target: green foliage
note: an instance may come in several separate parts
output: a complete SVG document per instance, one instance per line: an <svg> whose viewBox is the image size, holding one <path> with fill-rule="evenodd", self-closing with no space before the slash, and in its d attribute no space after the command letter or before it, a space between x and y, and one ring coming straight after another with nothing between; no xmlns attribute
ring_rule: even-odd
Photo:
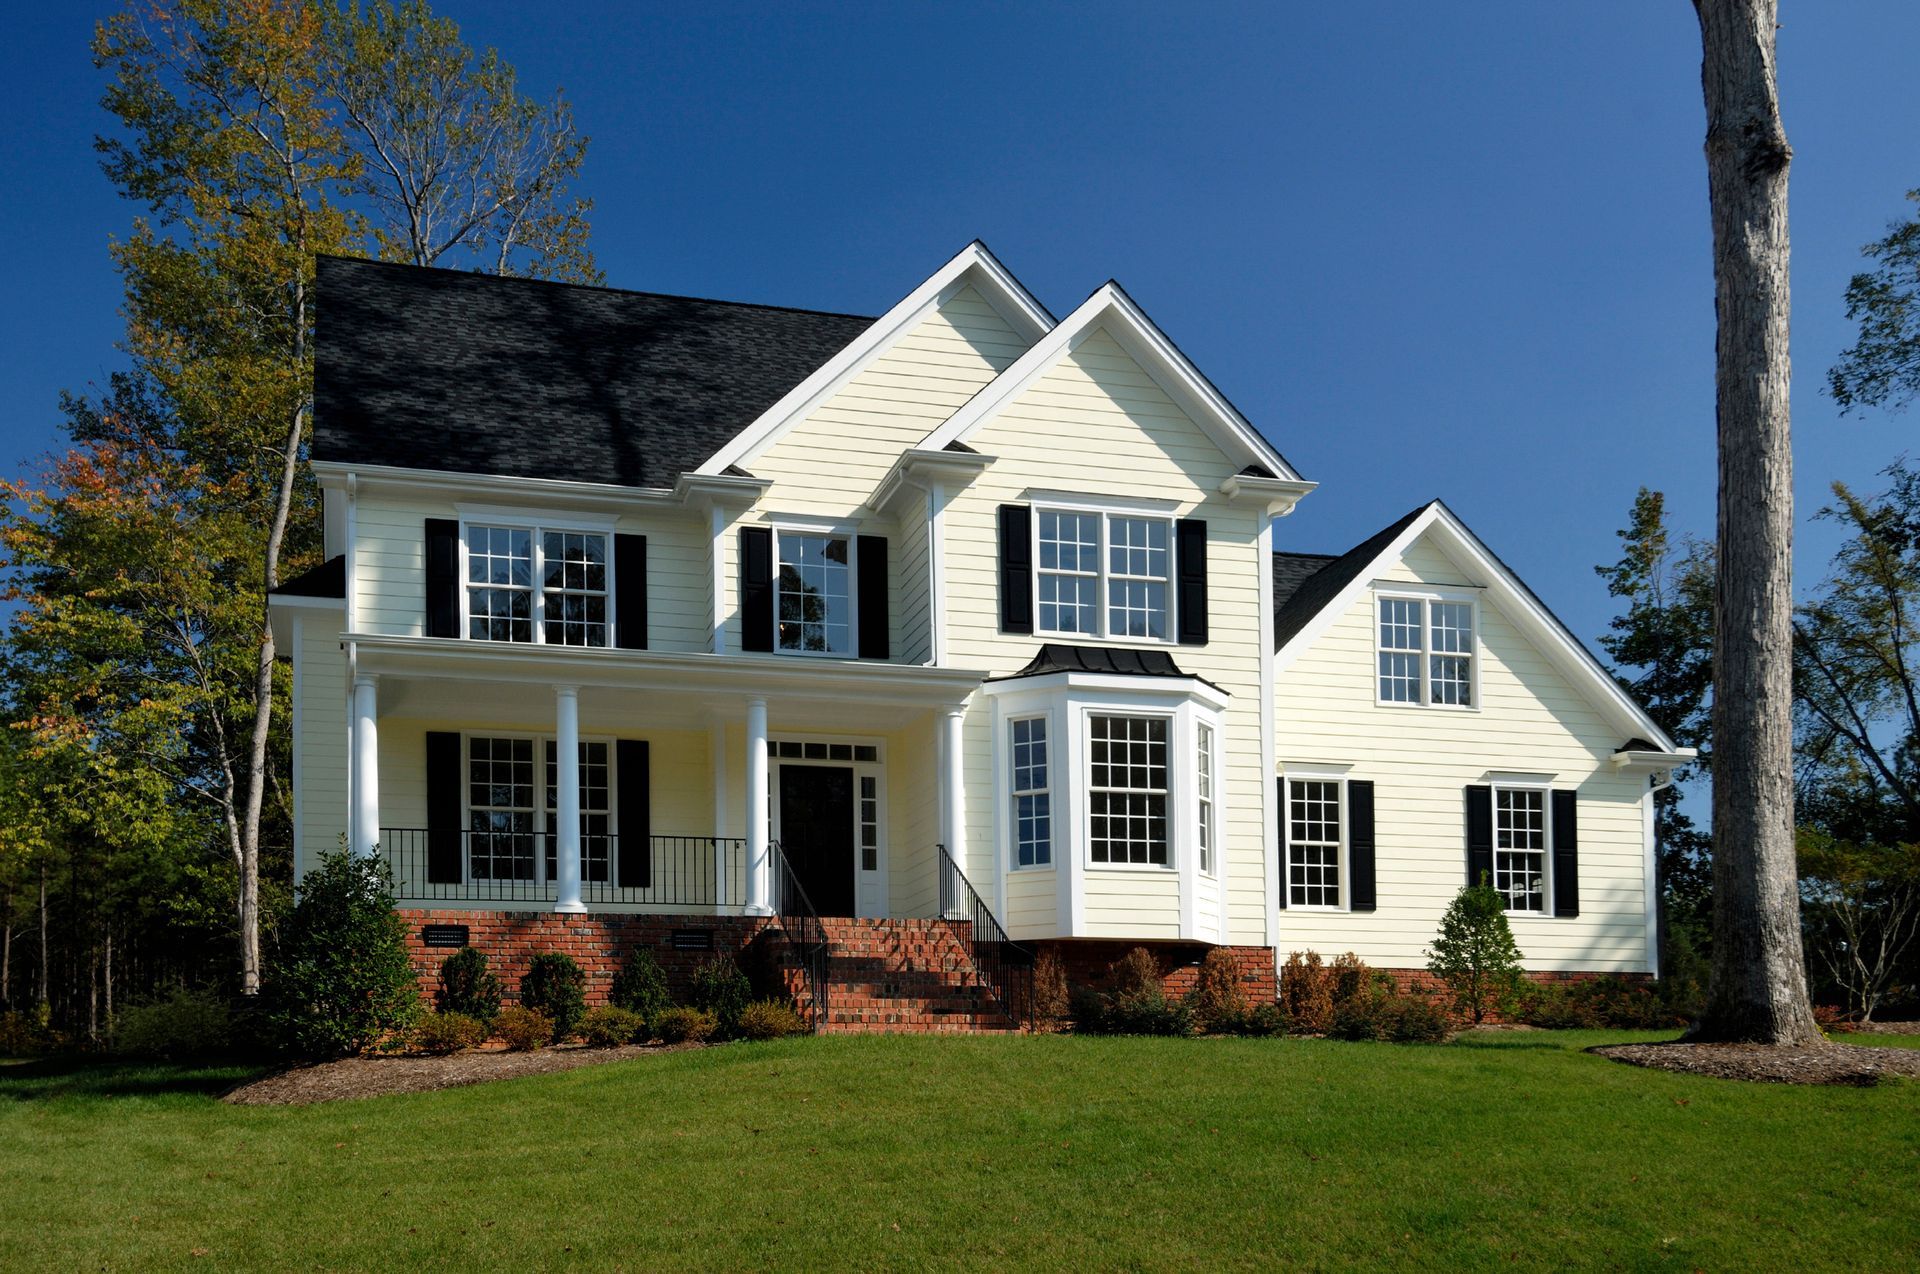
<svg viewBox="0 0 1920 1274"><path fill-rule="evenodd" d="M647 1025L653 1023L661 1012L672 1006L672 998L665 974L651 951L645 948L637 948L612 982L609 997L611 1004L638 1014Z"/></svg>
<svg viewBox="0 0 1920 1274"><path fill-rule="evenodd" d="M502 990L499 979L490 971L487 958L483 952L468 945L442 960L439 976L440 984L435 1006L443 1013L454 1013L471 1017L486 1025L491 1023L501 1008Z"/></svg>
<svg viewBox="0 0 1920 1274"><path fill-rule="evenodd" d="M749 1003L741 1013L737 1028L740 1037L747 1040L766 1040L807 1033L807 1025L791 1005L774 1000L758 1000Z"/></svg>
<svg viewBox="0 0 1920 1274"><path fill-rule="evenodd" d="M493 1023L493 1034L503 1042L508 1051L518 1052L538 1051L555 1037L556 1030L554 1020L539 1011L517 1005L502 1006Z"/></svg>
<svg viewBox="0 0 1920 1274"><path fill-rule="evenodd" d="M1231 953L1221 947L1209 948L1201 962L1194 991L1186 998L1196 1028L1204 1033L1237 1033L1248 1012L1248 1004L1240 979L1240 970Z"/></svg>
<svg viewBox="0 0 1920 1274"><path fill-rule="evenodd" d="M390 875L383 861L341 851L324 856L307 872L268 977L264 1019L273 1043L297 1057L326 1058L360 1053L390 1034L406 1032L420 1013L419 990L407 948L405 924L395 911Z"/></svg>
<svg viewBox="0 0 1920 1274"><path fill-rule="evenodd" d="M1845 995L1849 1010L1868 1022L1884 1001L1912 992L1901 980L1904 959L1920 933L1920 845L1856 844L1804 827L1797 838L1798 865L1803 901L1802 918L1807 947L1817 970L1824 970L1828 983Z"/></svg>
<svg viewBox="0 0 1920 1274"><path fill-rule="evenodd" d="M1370 1040L1401 1043L1429 1043L1444 1041L1452 1031L1452 1023L1446 1011L1425 995L1400 994L1388 983L1374 985L1342 1001L1334 1011L1327 1032L1330 1038L1354 1041Z"/></svg>
<svg viewBox="0 0 1920 1274"><path fill-rule="evenodd" d="M688 998L691 1006L712 1013L721 1033L731 1036L737 1028L741 1014L753 997L751 984L734 959L726 953L717 953L696 967L690 980Z"/></svg>
<svg viewBox="0 0 1920 1274"><path fill-rule="evenodd" d="M1087 992L1075 1000L1076 1028L1087 1033L1108 1034L1183 1036L1193 1034L1194 1020L1187 1003L1167 998L1157 961L1147 949L1136 946L1109 968L1110 993Z"/></svg>
<svg viewBox="0 0 1920 1274"><path fill-rule="evenodd" d="M580 1035L588 1046L598 1048L611 1048L644 1039L648 1029L646 1020L641 1014L619 1006L608 1005L594 1008L586 1013L580 1024Z"/></svg>
<svg viewBox="0 0 1920 1274"><path fill-rule="evenodd" d="M1457 1011L1477 1024L1512 1003L1522 979L1521 956L1506 917L1504 897L1485 883L1462 888L1444 914L1438 934L1429 952L1428 969L1451 990Z"/></svg>
<svg viewBox="0 0 1920 1274"><path fill-rule="evenodd" d="M221 1056L231 1051L235 1042L233 1015L225 998L205 989L181 989L163 999L123 1009L116 1020L113 1042L116 1051L128 1056L157 1057L170 1060L201 1059Z"/></svg>
<svg viewBox="0 0 1920 1274"><path fill-rule="evenodd" d="M521 1005L544 1015L552 1021L553 1041L558 1042L572 1035L585 1012L585 974L570 956L556 952L543 952L534 956L521 980L518 999Z"/></svg>
<svg viewBox="0 0 1920 1274"><path fill-rule="evenodd" d="M655 1022L654 1031L664 1043L673 1044L685 1042L698 1043L706 1041L718 1031L719 1024L715 1015L708 1011L690 1007L674 1007L663 1011Z"/></svg>
<svg viewBox="0 0 1920 1274"><path fill-rule="evenodd" d="M420 1053L431 1055L446 1055L481 1046L489 1036L489 1027L478 1018L462 1012L445 1010L424 1014L414 1029L411 1039L413 1048Z"/></svg>
<svg viewBox="0 0 1920 1274"><path fill-rule="evenodd" d="M1845 293L1847 319L1858 324L1857 342L1843 353L1828 374L1828 390L1844 414L1862 407L1903 407L1920 393L1920 215L1891 225L1886 236L1865 246L1862 253L1876 265L1851 277ZM1907 192L1907 199L1920 205L1920 189Z"/></svg>

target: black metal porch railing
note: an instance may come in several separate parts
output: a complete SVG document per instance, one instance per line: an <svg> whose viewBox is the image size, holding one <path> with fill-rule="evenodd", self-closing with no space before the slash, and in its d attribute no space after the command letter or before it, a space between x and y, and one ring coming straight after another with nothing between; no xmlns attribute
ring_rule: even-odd
<svg viewBox="0 0 1920 1274"><path fill-rule="evenodd" d="M396 896L408 900L550 904L557 895L555 837L540 833L505 833L381 828L379 849L393 873ZM744 902L744 840L706 836L649 836L640 855L617 835L582 835L582 900L589 903L651 905L705 909Z"/></svg>
<svg viewBox="0 0 1920 1274"><path fill-rule="evenodd" d="M826 929L798 877L777 841L769 842L775 923L782 931L805 983L811 1008L811 1025L814 1032L819 1033L829 1021L829 981L830 942Z"/></svg>
<svg viewBox="0 0 1920 1274"><path fill-rule="evenodd" d="M970 953L978 974L1010 1021L1025 1023L1030 1030L1034 1023L1033 989L1034 953L1013 942L942 843L936 845L939 859L939 916L950 922L964 920L970 923Z"/></svg>

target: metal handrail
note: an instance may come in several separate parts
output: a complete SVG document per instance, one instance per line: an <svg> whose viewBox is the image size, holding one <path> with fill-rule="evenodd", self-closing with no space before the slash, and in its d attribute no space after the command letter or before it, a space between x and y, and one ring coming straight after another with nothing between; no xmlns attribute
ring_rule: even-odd
<svg viewBox="0 0 1920 1274"><path fill-rule="evenodd" d="M490 833L459 829L380 828L379 850L393 873L396 896L410 900L547 903L557 896L550 866L558 847L548 832ZM737 837L649 835L644 864L623 863L619 834L582 834L583 902L709 908L741 901L733 877L744 863L744 841Z"/></svg>
<svg viewBox="0 0 1920 1274"><path fill-rule="evenodd" d="M774 921L783 933L803 976L811 1005L813 1031L818 1034L829 1021L829 977L830 943L825 926L778 841L769 841L769 851L772 870Z"/></svg>
<svg viewBox="0 0 1920 1274"><path fill-rule="evenodd" d="M1033 981L1034 955L1011 939L992 911L981 898L943 843L936 845L941 865L939 896L941 918L953 925L963 918L970 923L969 942L970 954L979 977L1010 1021L1024 1021L1029 1030L1034 1026Z"/></svg>

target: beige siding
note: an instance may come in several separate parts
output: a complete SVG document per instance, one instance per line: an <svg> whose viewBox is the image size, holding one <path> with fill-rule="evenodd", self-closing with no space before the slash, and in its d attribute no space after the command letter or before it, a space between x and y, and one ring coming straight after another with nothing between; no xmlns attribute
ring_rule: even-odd
<svg viewBox="0 0 1920 1274"><path fill-rule="evenodd" d="M300 634L297 690L300 715L298 773L300 801L296 870L303 873L321 854L336 851L348 826L348 752L346 658L341 646L341 611L296 611Z"/></svg>
<svg viewBox="0 0 1920 1274"><path fill-rule="evenodd" d="M1364 591L1349 610L1280 676L1277 688L1277 762L1285 765L1351 764L1350 777L1376 783L1378 910L1373 914L1282 911L1278 944L1286 950L1353 951L1373 965L1421 967L1441 913L1464 881L1464 788L1496 772L1551 774L1553 786L1579 790L1581 914L1578 918L1521 917L1512 925L1529 968L1634 971L1646 969L1644 852L1641 804L1645 779L1618 775L1607 762L1622 739L1618 729L1485 598L1478 608L1481 707L1472 711L1376 705L1373 595ZM1437 549L1423 542L1384 578L1435 585L1464 585L1467 577Z"/></svg>

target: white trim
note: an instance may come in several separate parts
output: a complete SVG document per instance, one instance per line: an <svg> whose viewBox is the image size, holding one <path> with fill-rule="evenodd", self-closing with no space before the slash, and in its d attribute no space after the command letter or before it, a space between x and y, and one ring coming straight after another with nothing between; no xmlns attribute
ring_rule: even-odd
<svg viewBox="0 0 1920 1274"><path fill-rule="evenodd" d="M1167 677L1077 672L1057 672L1035 676L1005 677L985 682L979 689L986 695L1013 695L1031 692L1051 692L1063 689L1100 692L1114 697L1149 704L1188 698L1216 712L1224 712L1231 701L1226 693L1194 676Z"/></svg>
<svg viewBox="0 0 1920 1274"><path fill-rule="evenodd" d="M711 573L711 621L710 630L711 652L716 655L725 655L727 631L724 603L727 595L725 554L730 520L727 511L721 504L715 503L709 509Z"/></svg>
<svg viewBox="0 0 1920 1274"><path fill-rule="evenodd" d="M770 556L772 570L770 584L773 595L773 655L856 660L860 654L858 531L845 520L811 519L781 515L759 523L771 531ZM781 578L780 540L786 533L798 537L844 541L847 552L846 570L847 650L812 650L782 647L779 643Z"/></svg>
<svg viewBox="0 0 1920 1274"><path fill-rule="evenodd" d="M1482 663L1481 618L1478 589L1438 591L1416 586L1410 589L1394 584L1376 584L1372 593L1374 608L1373 621L1375 706L1390 709L1425 709L1460 712L1479 712L1481 708L1480 672ZM1463 656L1458 652L1437 653L1433 648L1433 605L1438 604L1468 607L1470 649L1463 655L1468 661L1468 700L1465 704L1434 702L1432 691L1432 659ZM1384 601L1418 602L1420 645L1417 650L1381 646L1382 621L1380 604ZM1381 694L1380 656L1387 654L1416 655L1419 698L1412 700L1389 700Z"/></svg>
<svg viewBox="0 0 1920 1274"><path fill-rule="evenodd" d="M1281 478L1299 483L1302 478L1113 281L1098 290L986 386L919 445L924 450L940 450L963 440L1013 401L1095 329L1103 325L1155 381L1231 458L1265 467Z"/></svg>
<svg viewBox="0 0 1920 1274"><path fill-rule="evenodd" d="M1660 976L1659 926L1659 889L1657 868L1656 793L1661 789L1651 781L1640 797L1643 841L1643 902L1647 972L1656 979Z"/></svg>
<svg viewBox="0 0 1920 1274"><path fill-rule="evenodd" d="M1028 488L1016 498L1020 501L1060 511L1110 513L1147 518L1175 519L1182 505L1179 500L1129 496L1109 496L1079 492L1048 490Z"/></svg>
<svg viewBox="0 0 1920 1274"><path fill-rule="evenodd" d="M852 781L850 842L853 856L853 909L856 916L882 918L889 914L891 873L886 741L884 737L770 730L768 737L768 815L775 840L783 839L779 798L782 770L788 766L842 768L850 771ZM874 780L877 811L876 868L870 871L864 867L860 811L862 781ZM777 749L784 743L842 745L852 748L873 747L874 759L780 756Z"/></svg>
<svg viewBox="0 0 1920 1274"><path fill-rule="evenodd" d="M944 663L947 647L947 595L944 546L947 499L945 484L933 483L928 487L926 497L929 596L927 663L938 666Z"/></svg>
<svg viewBox="0 0 1920 1274"><path fill-rule="evenodd" d="M1511 854L1532 854L1531 850L1501 850L1499 843L1499 795L1501 791L1537 793L1541 796L1542 837L1540 883L1541 909L1505 907L1504 914L1511 918L1556 919L1554 868L1554 790L1549 783L1540 781L1538 776L1529 775L1493 781L1489 786L1491 843L1489 847L1490 885L1506 897L1506 893L1498 884L1500 870L1499 857L1503 852Z"/></svg>
<svg viewBox="0 0 1920 1274"><path fill-rule="evenodd" d="M1283 761L1277 771L1279 777L1291 778L1328 780L1343 779L1349 776L1355 767L1353 763L1331 763Z"/></svg>
<svg viewBox="0 0 1920 1274"><path fill-rule="evenodd" d="M521 505L493 505L459 501L453 505L463 525L470 522L487 525L498 525L545 530L571 530L612 534L621 516L615 513L582 511Z"/></svg>
<svg viewBox="0 0 1920 1274"><path fill-rule="evenodd" d="M1031 504L1029 520L1033 619L1033 636L1073 641L1114 642L1142 645L1174 646L1178 644L1178 519L1172 511L1159 508L1142 508L1130 501L1108 505L1049 501ZM1159 523L1165 526L1167 574L1159 580L1165 587L1164 632L1160 637L1111 633L1111 585L1115 579L1153 583L1156 577L1113 574L1111 555L1111 522L1115 518ZM1095 570L1068 572L1041 567L1041 522L1046 513L1097 518ZM1044 627L1041 621L1040 581L1046 575L1088 579L1089 573L1096 583L1095 612L1097 631L1062 630Z"/></svg>
<svg viewBox="0 0 1920 1274"><path fill-rule="evenodd" d="M1009 714L996 722L995 792L1004 799L996 803L1006 821L1004 828L1004 871L1009 874L1054 870L1058 837L1054 829L1054 793L1056 786L1055 732L1052 711L1043 707ZM1046 846L1047 861L1023 865L1016 861L1021 841L1015 826L1016 812L1013 799L1023 794L1046 794L1048 805L1048 834ZM1017 723L1036 721L1042 724L1047 783L1043 788L1017 789L1013 781L1014 768L1010 733Z"/></svg>
<svg viewBox="0 0 1920 1274"><path fill-rule="evenodd" d="M1279 944L1279 893L1285 873L1278 869L1279 830L1284 811L1280 809L1271 770L1277 750L1277 709L1273 654L1274 646L1273 561L1274 515L1269 510L1259 515L1256 541L1258 552L1257 590L1259 657L1259 773L1263 774L1261 795L1262 939L1275 952L1276 976ZM1223 902L1221 941L1230 941L1232 936L1227 932L1224 902L1226 883L1223 875L1221 886Z"/></svg>
<svg viewBox="0 0 1920 1274"><path fill-rule="evenodd" d="M458 523L456 578L458 591L457 640L509 647L554 646L565 649L608 649L617 647L615 536L612 526L579 526L531 518L479 516L470 519L463 511ZM473 527L495 527L527 531L529 538L529 606L530 640L523 642L471 636L470 592L476 587L470 577L468 534ZM545 536L549 534L599 536L604 540L603 627L605 640L599 644L552 643L546 640ZM483 583L482 590L502 587ZM516 586L506 586L509 591L520 591Z"/></svg>
<svg viewBox="0 0 1920 1274"><path fill-rule="evenodd" d="M1292 787L1297 783L1326 783L1334 785L1337 791L1338 842L1335 846L1338 904L1295 903L1290 895L1291 857L1296 843L1288 836L1285 859L1279 863L1287 891L1287 910L1325 914L1352 913L1349 778L1350 767L1319 766L1299 768L1280 777L1284 785L1286 806L1281 817L1291 820Z"/></svg>
<svg viewBox="0 0 1920 1274"><path fill-rule="evenodd" d="M983 297L1025 340L1035 341L1055 325L1051 316L978 239L970 243L840 351L755 419L694 472L701 475L718 475L731 465L747 466L760 453L849 382L967 282L977 285Z"/></svg>

